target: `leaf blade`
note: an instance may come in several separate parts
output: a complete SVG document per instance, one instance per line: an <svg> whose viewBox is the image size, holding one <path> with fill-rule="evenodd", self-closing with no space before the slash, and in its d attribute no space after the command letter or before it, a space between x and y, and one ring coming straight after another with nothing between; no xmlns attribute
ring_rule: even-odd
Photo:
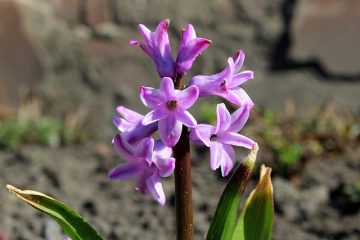
<svg viewBox="0 0 360 240"><path fill-rule="evenodd" d="M220 199L208 232L206 240L227 240L232 239L237 220L237 211L242 198L243 193L249 181L256 159L258 149L258 145L256 143L248 156L241 162L230 179L224 190Z"/></svg>
<svg viewBox="0 0 360 240"><path fill-rule="evenodd" d="M42 193L30 190L21 190L11 185L7 185L8 191L12 193L17 197L30 205L36 209L48 215L56 221L57 221L67 235L73 240L102 240L98 233L86 222L82 218L80 215L63 203L53 198Z"/></svg>
<svg viewBox="0 0 360 240"><path fill-rule="evenodd" d="M271 182L271 168L266 167L262 164L261 169L259 182L246 201L244 208L238 221L236 225L234 235L232 240L266 240L270 239L273 222L274 211L273 202L273 188Z"/></svg>

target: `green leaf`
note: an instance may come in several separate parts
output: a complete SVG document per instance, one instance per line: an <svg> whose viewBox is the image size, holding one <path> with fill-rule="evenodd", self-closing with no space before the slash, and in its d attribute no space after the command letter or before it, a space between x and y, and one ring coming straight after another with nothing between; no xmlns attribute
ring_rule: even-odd
<svg viewBox="0 0 360 240"><path fill-rule="evenodd" d="M211 223L207 236L206 240L228 240L232 238L238 217L237 212L240 203L246 186L249 181L256 159L258 149L258 145L256 143L248 156L241 162L230 179L227 185L224 190L219 202L214 216Z"/></svg>
<svg viewBox="0 0 360 240"><path fill-rule="evenodd" d="M102 240L98 233L73 210L63 203L52 198L42 193L30 190L21 190L11 185L7 185L8 191L16 195L15 196L29 204L36 209L41 211L53 218L62 228L66 234L73 240Z"/></svg>
<svg viewBox="0 0 360 240"><path fill-rule="evenodd" d="M266 240L270 239L273 221L274 210L273 205L273 189L271 181L271 168L266 167L263 165L261 166L260 177L259 182L246 201L245 206L243 210L236 226L234 235L232 239L235 240Z"/></svg>

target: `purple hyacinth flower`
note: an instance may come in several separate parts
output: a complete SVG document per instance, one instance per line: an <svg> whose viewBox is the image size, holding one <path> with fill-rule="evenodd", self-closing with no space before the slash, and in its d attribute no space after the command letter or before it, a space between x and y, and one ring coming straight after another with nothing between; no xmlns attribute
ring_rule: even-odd
<svg viewBox="0 0 360 240"><path fill-rule="evenodd" d="M153 33L145 26L143 24L139 24L138 29L142 36L145 42L141 42L134 40L129 41L129 45L137 45L150 57L151 57L155 64L159 75L163 78L164 77L168 77L175 78L175 66L173 58L171 53L171 49L170 45L167 31L170 23L170 19L165 19L160 22L156 28L156 29Z"/></svg>
<svg viewBox="0 0 360 240"><path fill-rule="evenodd" d="M199 92L197 86L191 86L183 90L178 90L174 89L174 84L171 78L166 77L161 80L160 89L156 89L148 87L140 87L140 97L144 105L154 110L145 115L142 121L142 124L147 125L158 121L158 127L161 139L168 147L173 147L179 140L183 124L189 127L194 127L198 124L195 119L186 109L190 108L194 104L198 97Z"/></svg>
<svg viewBox="0 0 360 240"><path fill-rule="evenodd" d="M167 177L171 175L175 167L175 159L171 157L172 149L166 146L159 140L155 142L153 138L149 137L140 141L136 147L130 145L122 134L117 134L114 139L114 146L117 153L124 157L127 161L126 163L118 165L109 172L109 178L113 180L119 179L124 180L136 177L136 182L135 189L144 195L150 193L157 202L164 206L166 199L162 185L160 181L160 177Z"/></svg>
<svg viewBox="0 0 360 240"><path fill-rule="evenodd" d="M178 55L176 61L176 73L183 75L192 67L193 63L198 55L203 51L211 44L210 40L203 38L197 38L194 28L190 23L181 31L181 37L179 46Z"/></svg>
<svg viewBox="0 0 360 240"><path fill-rule="evenodd" d="M254 141L244 136L237 133L239 131L243 128L249 116L250 106L248 105L244 105L237 110L231 115L223 103L217 105L217 122L215 126L204 124L200 124L190 132L190 136L191 140L198 144L202 143L203 144L210 148L210 166L212 170L215 170L221 166L222 176L227 176L234 164L235 158L235 152L232 146L239 146L252 149Z"/></svg>
<svg viewBox="0 0 360 240"><path fill-rule="evenodd" d="M126 108L122 106L118 106L116 110L123 118L113 116L113 123L117 129L125 135L129 143L133 144L144 138L149 136L157 130L157 124L155 123L150 124L146 125L142 124L142 120L144 116L136 112Z"/></svg>
<svg viewBox="0 0 360 240"><path fill-rule="evenodd" d="M245 71L239 72L242 66L245 59L245 53L242 51L237 51L234 57L228 58L228 64L226 68L221 72L210 76L206 76L202 75L194 76L190 81L190 85L194 85L198 86L200 93L199 95L202 96L217 95L231 102L238 106L241 106L245 104L253 106L253 103L247 93L239 86L250 79L252 79L254 74L252 71Z"/></svg>

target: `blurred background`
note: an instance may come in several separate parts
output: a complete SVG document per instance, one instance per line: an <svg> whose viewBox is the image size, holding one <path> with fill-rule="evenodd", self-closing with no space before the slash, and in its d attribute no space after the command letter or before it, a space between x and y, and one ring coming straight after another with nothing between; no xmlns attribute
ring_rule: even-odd
<svg viewBox="0 0 360 240"><path fill-rule="evenodd" d="M212 44L197 60L187 78L197 74L211 75L220 71L226 66L227 58L241 48L247 54L244 68L255 71L255 78L243 86L256 104L249 121L241 133L259 142L260 150L258 164L265 163L273 168L273 183L275 191L275 218L273 239L336 239L351 240L360 239L360 30L360 1L354 0L200 0L196 1L142 0L0 0L0 239L63 239L62 233L53 222L8 194L4 188L7 183L23 188L41 191L62 200L78 211L107 239L175 239L175 231L173 179L167 179L163 182L169 204L161 208L149 197L142 197L133 190L132 182L109 182L107 172L122 161L114 152L110 141L116 132L111 120L117 106L122 105L143 113L147 111L138 98L139 85L158 86L159 78L150 59L139 49L126 44L131 39L142 39L135 28L141 22L153 30L161 19L169 18L171 22L169 32L174 56L177 51L180 30L188 23L193 23L198 35L212 40ZM218 200L228 179L221 178L219 172L209 172L209 149L194 148L192 152L193 160L195 227L196 239L204 239ZM215 106L221 99L202 100L192 110L201 122L215 122ZM246 150L238 149L238 162L246 154Z"/></svg>

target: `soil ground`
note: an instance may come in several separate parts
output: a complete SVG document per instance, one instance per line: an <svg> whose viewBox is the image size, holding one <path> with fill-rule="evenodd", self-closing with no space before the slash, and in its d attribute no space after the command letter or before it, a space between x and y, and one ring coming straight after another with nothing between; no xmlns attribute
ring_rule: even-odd
<svg viewBox="0 0 360 240"><path fill-rule="evenodd" d="M167 204L162 208L150 196L143 197L134 190L132 181L119 181L111 182L107 177L107 172L121 161L106 144L88 144L84 146L55 149L43 148L36 146L24 146L18 153L0 152L0 235L10 240L47 239L51 240L64 239L64 237L54 222L8 193L5 188L5 184L11 184L20 188L42 191L64 202L77 211L95 227L106 240L165 239L175 239L174 192L172 177L164 180L163 183L167 198ZM356 182L360 182L360 173L359 149L338 158L330 159L313 159L298 176L290 181L273 174L273 181L275 193L275 206L276 214L272 239L290 239L294 240L321 239L342 239L351 240L360 239L360 214L358 202L352 205L344 197L344 189ZM208 151L193 150L193 187L195 226L196 239L204 239L218 200L227 180L220 177L219 173L210 171ZM267 158L266 150L260 150L258 163Z"/></svg>

